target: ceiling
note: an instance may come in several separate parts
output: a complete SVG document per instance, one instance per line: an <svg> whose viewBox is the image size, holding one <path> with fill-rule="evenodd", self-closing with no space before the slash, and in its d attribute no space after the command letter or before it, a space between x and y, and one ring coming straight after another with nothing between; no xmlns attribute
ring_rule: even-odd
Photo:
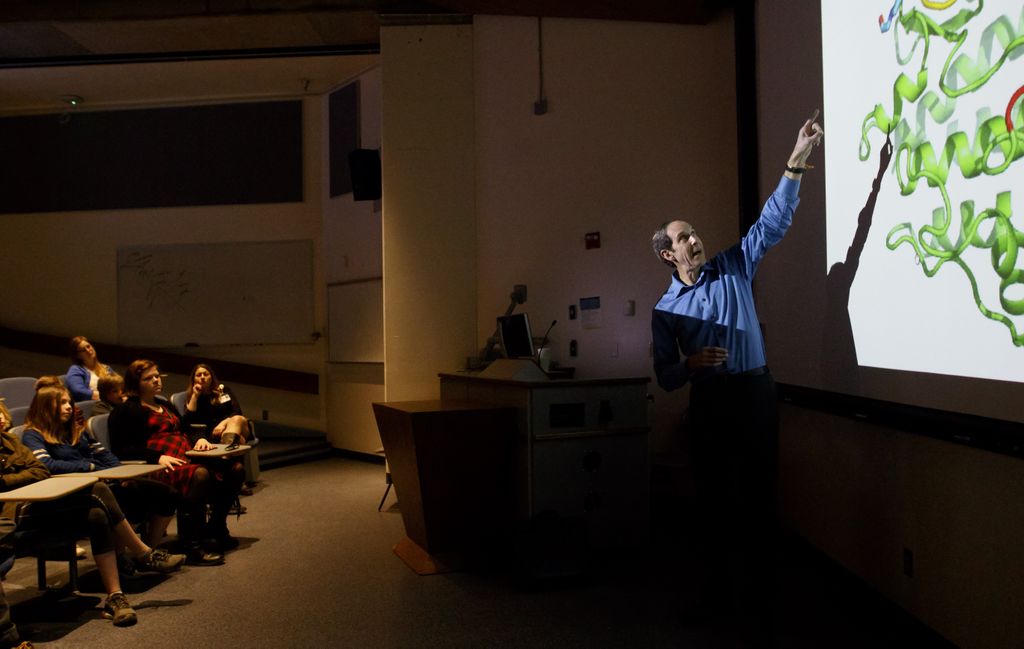
<svg viewBox="0 0 1024 649"><path fill-rule="evenodd" d="M148 105L203 101L228 101L325 93L377 65L380 23L479 14L585 18L697 24L705 23L727 0L519 0L162 0L158 3L123 0L0 0L0 115L67 111L62 95L80 95L84 100L75 110Z"/></svg>

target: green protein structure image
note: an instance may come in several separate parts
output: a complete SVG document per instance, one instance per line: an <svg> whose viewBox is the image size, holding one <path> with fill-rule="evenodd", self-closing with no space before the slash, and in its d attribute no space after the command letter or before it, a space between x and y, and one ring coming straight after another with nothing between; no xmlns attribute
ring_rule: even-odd
<svg viewBox="0 0 1024 649"><path fill-rule="evenodd" d="M888 232L884 243L891 252L904 245L911 247L926 277L933 277L946 263L956 264L967 275L978 310L985 317L1006 326L1014 346L1024 346L1024 334L1011 317L1024 315L1024 270L1017 265L1024 260L1024 232L1012 224L1012 192L1024 191L1024 174L1018 161L1024 154L1024 77L1013 79L1000 73L1006 63L1024 55L1024 4L1016 17L985 10L985 1L923 1L924 12L915 8L903 13L902 0L896 0L886 17L878 16L881 33L891 32L898 64L905 67L920 53L920 66L914 73L901 72L893 83L891 108L878 103L863 120L857 157L866 162L871 152L869 136L874 129L893 139L895 172L901 197L917 192L921 181L941 195L941 205L932 210L930 223L916 226L911 222L899 223ZM958 99L997 82L999 88L1009 87L1002 104L975 113L977 125L972 134L950 127L943 142L929 140L925 124L956 124ZM949 183L954 164L965 181L983 176L1006 177L1006 185L980 210L973 200L960 200L955 211ZM978 285L978 276L994 271L998 278L998 304L986 304ZM965 257L973 249L987 249L991 264L972 268ZM937 77L929 67L929 53L940 49L948 52ZM977 51L966 52L965 44L972 30L980 30Z"/></svg>

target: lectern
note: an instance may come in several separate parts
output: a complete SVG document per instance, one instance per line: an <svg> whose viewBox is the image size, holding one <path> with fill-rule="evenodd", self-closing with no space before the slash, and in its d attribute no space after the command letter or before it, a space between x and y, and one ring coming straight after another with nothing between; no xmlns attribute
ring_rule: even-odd
<svg viewBox="0 0 1024 649"><path fill-rule="evenodd" d="M513 491L513 450L516 416L515 407L453 400L439 401L374 402L373 408L408 536L395 546L395 553L419 574L430 574L459 568L462 562L506 535L514 522Z"/></svg>

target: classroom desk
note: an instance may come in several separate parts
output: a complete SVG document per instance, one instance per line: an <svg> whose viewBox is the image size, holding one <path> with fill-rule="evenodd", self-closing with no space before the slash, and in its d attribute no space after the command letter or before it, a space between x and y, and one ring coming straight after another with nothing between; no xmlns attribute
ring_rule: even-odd
<svg viewBox="0 0 1024 649"><path fill-rule="evenodd" d="M194 450L186 452L187 456L195 458L225 458L239 456L249 451L252 447L249 445L242 444L230 450L226 450L228 445L224 444L212 444L212 449L205 451L196 451Z"/></svg>
<svg viewBox="0 0 1024 649"><path fill-rule="evenodd" d="M18 488L0 493L0 502L32 502L56 500L90 486L99 481L97 477L91 475L63 478L49 478Z"/></svg>
<svg viewBox="0 0 1024 649"><path fill-rule="evenodd" d="M80 472L59 474L55 474L51 477L59 478L82 477L93 477L103 480L125 480L143 477L163 470L162 466L155 464L126 464L90 472Z"/></svg>

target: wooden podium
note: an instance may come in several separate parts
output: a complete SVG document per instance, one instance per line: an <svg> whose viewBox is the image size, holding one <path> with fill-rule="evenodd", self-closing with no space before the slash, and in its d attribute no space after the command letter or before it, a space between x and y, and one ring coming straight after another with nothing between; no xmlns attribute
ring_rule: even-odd
<svg viewBox="0 0 1024 649"><path fill-rule="evenodd" d="M470 557L504 535L514 523L513 462L517 415L514 407L462 401L435 401L374 402L373 409L398 498L407 536L394 547L395 553L418 574L432 574L457 569Z"/></svg>

